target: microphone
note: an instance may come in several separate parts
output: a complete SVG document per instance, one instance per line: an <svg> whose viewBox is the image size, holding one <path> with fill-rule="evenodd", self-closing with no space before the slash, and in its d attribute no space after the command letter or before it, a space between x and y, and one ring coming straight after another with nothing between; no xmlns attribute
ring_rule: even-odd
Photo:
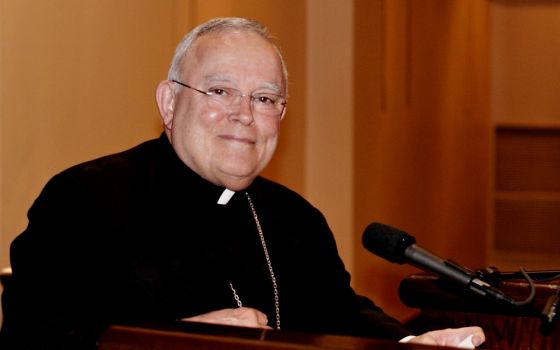
<svg viewBox="0 0 560 350"><path fill-rule="evenodd" d="M417 245L415 238L405 232L390 226L379 223L371 223L365 230L362 237L362 244L367 250L380 257L391 262L400 264L407 263L412 265L425 271L434 273L452 281L479 295L511 304L516 302L499 290L477 277L475 273L469 269L461 266L450 260L443 259Z"/></svg>

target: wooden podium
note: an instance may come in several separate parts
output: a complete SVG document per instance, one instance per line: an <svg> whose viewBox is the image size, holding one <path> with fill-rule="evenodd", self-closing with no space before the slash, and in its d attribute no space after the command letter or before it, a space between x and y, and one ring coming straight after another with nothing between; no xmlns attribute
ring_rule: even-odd
<svg viewBox="0 0 560 350"><path fill-rule="evenodd" d="M434 347L414 344L402 344L395 341L382 340L345 336L266 330L186 322L180 322L168 325L113 326L101 335L98 350L173 350L177 349L188 350L234 350L257 349L294 350L340 349L351 350L427 350L434 349ZM438 349L454 349L445 347L438 347Z"/></svg>
<svg viewBox="0 0 560 350"><path fill-rule="evenodd" d="M548 282L535 282L536 294L533 302L524 306L514 306L487 299L452 285L436 276L422 273L409 276L400 283L399 294L402 302L407 306L420 309L420 315L407 324L414 332L421 332L431 329L436 329L477 325L483 328L487 339L481 348L494 349L560 349L560 325L543 321L541 313L545 310L547 302L557 294L560 287L558 279ZM520 277L515 273L501 273L502 279L498 288L514 299L519 301L527 299L530 290L528 282ZM549 276L558 275L558 271L538 272L542 276Z"/></svg>

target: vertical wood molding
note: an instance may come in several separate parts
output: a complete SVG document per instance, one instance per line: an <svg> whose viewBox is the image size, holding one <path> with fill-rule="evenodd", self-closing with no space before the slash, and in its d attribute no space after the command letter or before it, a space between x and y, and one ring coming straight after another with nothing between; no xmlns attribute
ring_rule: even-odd
<svg viewBox="0 0 560 350"><path fill-rule="evenodd" d="M475 57L477 52L477 48L475 44L473 31L475 31L475 27L473 5L472 3L465 3L466 21L466 26L467 28L464 40L464 53L474 52L474 55L466 55L466 68L462 71L465 84L463 95L463 109L466 114L471 114L474 110L473 106L475 102L474 97L476 91L476 87L472 74L476 69Z"/></svg>
<svg viewBox="0 0 560 350"><path fill-rule="evenodd" d="M404 104L408 110L412 107L412 96L413 92L412 77L412 48L413 32L412 28L413 10L412 6L410 1L404 1L404 24L405 28L404 33L404 54L405 58L404 65Z"/></svg>
<svg viewBox="0 0 560 350"><path fill-rule="evenodd" d="M387 110L388 100L388 89L387 66L387 35L388 37L387 28L387 0L380 0L380 10L378 14L374 13L371 13L371 16L379 16L379 22L381 23L379 32L380 50L380 68L381 76L380 83L381 87L379 91L380 91L380 99L381 103L380 106L381 112L385 113Z"/></svg>
<svg viewBox="0 0 560 350"><path fill-rule="evenodd" d="M4 107L5 85L1 83L4 81L4 72L5 66L4 57L5 43L6 41L4 37L4 18L0 15L0 255L2 256L0 259L0 269L8 266L9 262L8 257L6 257L11 236L9 236L5 233L4 200L4 120L6 113ZM0 0L0 13L4 14L6 13L5 0Z"/></svg>

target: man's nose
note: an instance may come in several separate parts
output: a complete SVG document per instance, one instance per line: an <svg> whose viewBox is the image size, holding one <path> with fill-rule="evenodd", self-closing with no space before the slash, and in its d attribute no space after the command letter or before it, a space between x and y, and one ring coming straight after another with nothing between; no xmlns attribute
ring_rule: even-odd
<svg viewBox="0 0 560 350"><path fill-rule="evenodd" d="M232 115L236 116L236 118L244 124L249 125L254 121L253 109L252 102L252 97L249 95L239 95L234 102L230 107L231 109Z"/></svg>

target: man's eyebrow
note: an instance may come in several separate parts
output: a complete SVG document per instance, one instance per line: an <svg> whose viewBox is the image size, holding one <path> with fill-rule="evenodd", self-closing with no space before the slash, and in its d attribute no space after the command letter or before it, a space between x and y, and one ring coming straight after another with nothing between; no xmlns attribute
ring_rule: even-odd
<svg viewBox="0 0 560 350"><path fill-rule="evenodd" d="M230 83L236 86L237 80L231 76L223 75L208 75L204 77L206 82L211 83L215 82ZM264 89L272 90L275 94L281 94L283 90L279 84L274 82L264 82L255 90Z"/></svg>
<svg viewBox="0 0 560 350"><path fill-rule="evenodd" d="M275 93L279 94L282 92L282 88L278 85L280 84L270 82L266 82L263 84L263 88L269 89L274 91Z"/></svg>

